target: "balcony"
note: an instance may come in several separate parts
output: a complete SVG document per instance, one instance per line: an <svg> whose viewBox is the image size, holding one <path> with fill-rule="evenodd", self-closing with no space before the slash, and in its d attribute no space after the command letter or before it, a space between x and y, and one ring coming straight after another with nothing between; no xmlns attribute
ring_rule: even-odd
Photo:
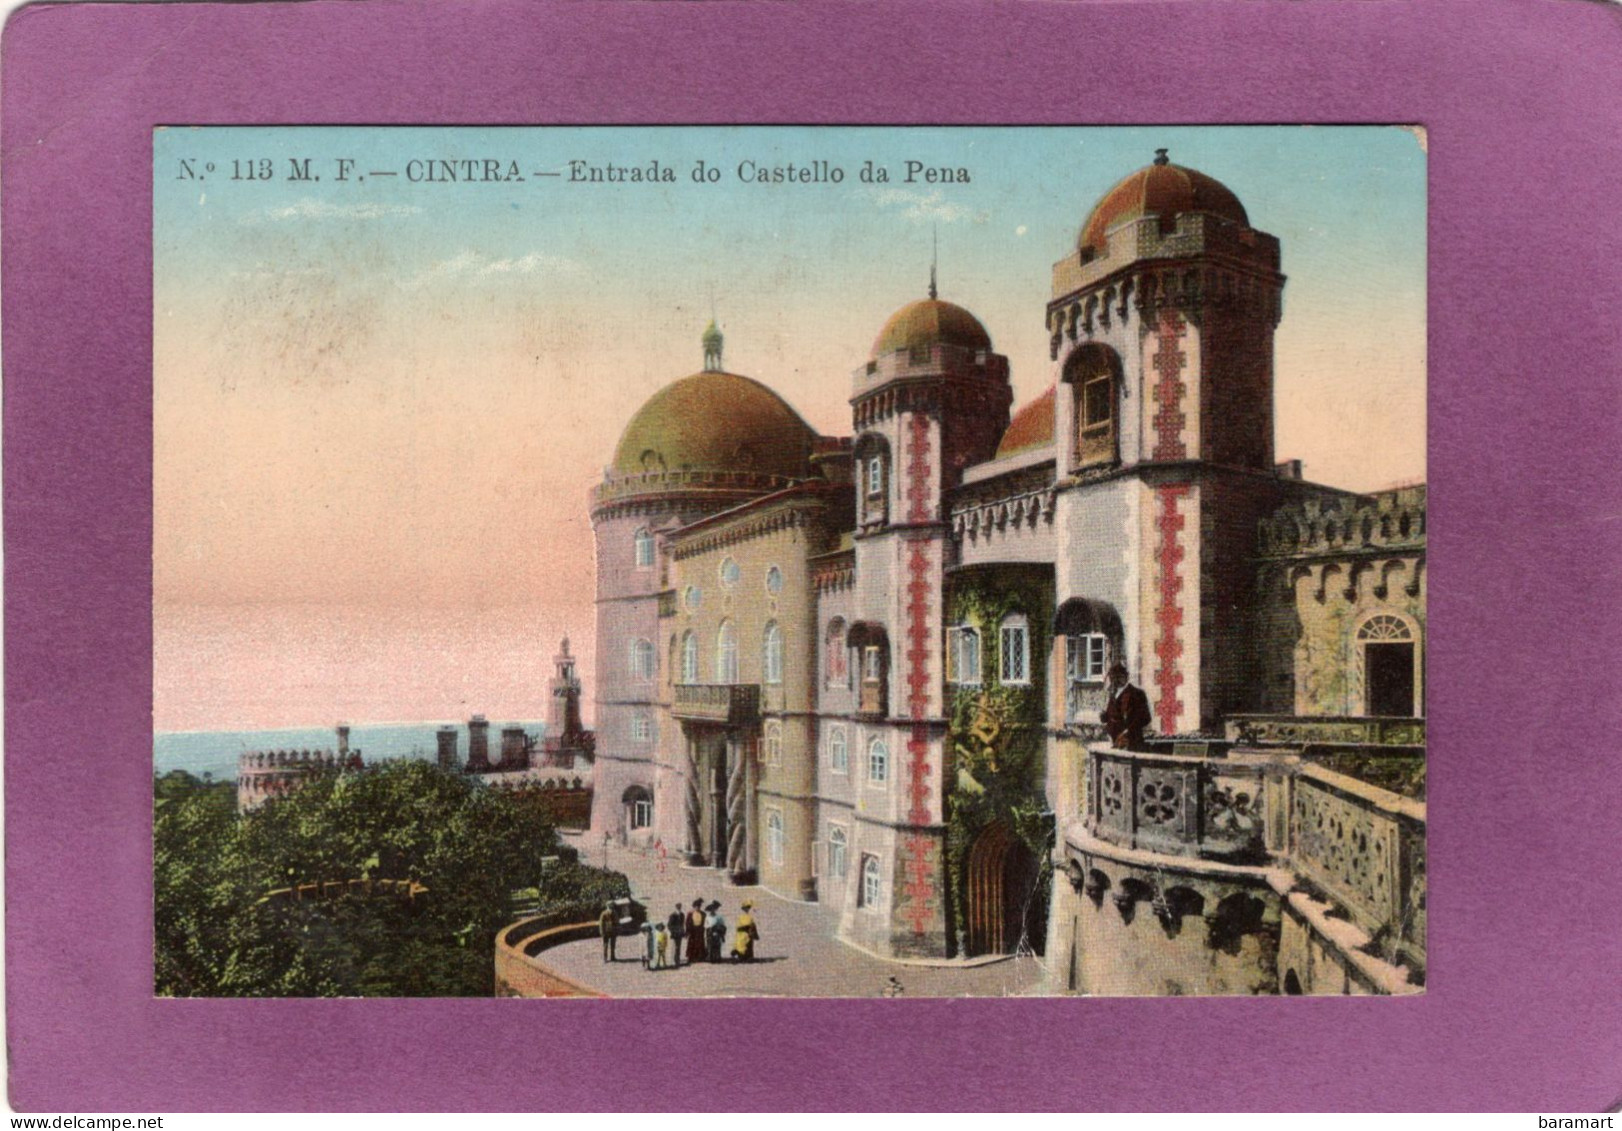
<svg viewBox="0 0 1622 1131"><path fill-rule="evenodd" d="M684 721L743 726L753 725L758 722L760 709L760 688L756 685L730 684L678 684L674 686L673 716Z"/></svg>
<svg viewBox="0 0 1622 1131"><path fill-rule="evenodd" d="M1097 744L1089 746L1085 828L1097 841L1183 860L1199 859L1290 868L1296 878L1335 901L1344 917L1373 939L1385 959L1424 967L1426 928L1425 803L1311 763L1291 753L1203 756L1188 751L1170 754L1131 752Z"/></svg>
<svg viewBox="0 0 1622 1131"><path fill-rule="evenodd" d="M1414 717L1248 715L1234 715L1227 718L1225 723L1227 739L1245 744L1423 746L1426 741L1426 719Z"/></svg>
<svg viewBox="0 0 1622 1131"><path fill-rule="evenodd" d="M1135 753L1106 747L1092 747L1089 756L1087 827L1097 838L1116 845L1176 855L1232 861L1261 861L1266 855L1270 838L1266 837L1267 760L1232 761L1195 755Z"/></svg>

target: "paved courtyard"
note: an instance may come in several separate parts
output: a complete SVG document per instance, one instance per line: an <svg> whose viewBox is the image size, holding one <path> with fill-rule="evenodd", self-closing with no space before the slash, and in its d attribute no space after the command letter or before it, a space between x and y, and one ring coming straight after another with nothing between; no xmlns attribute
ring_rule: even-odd
<svg viewBox="0 0 1622 1131"><path fill-rule="evenodd" d="M683 868L670 859L662 873L652 855L613 844L607 849L607 865L628 875L633 894L648 902L650 917L666 918L678 903L690 908L693 899L719 900L731 936L742 901L750 899L760 935L755 964L706 964L654 971L644 971L640 959L640 937L618 939L618 962L603 963L599 939L567 944L545 952L545 964L565 977L617 997L880 997L892 976L901 982L903 997L1012 996L1041 994L1043 958L1006 958L973 965L951 963L924 965L883 960L835 939L833 915L819 905L781 899L760 887L733 887L715 870ZM588 837L570 837L587 863L601 867L604 862L604 846Z"/></svg>

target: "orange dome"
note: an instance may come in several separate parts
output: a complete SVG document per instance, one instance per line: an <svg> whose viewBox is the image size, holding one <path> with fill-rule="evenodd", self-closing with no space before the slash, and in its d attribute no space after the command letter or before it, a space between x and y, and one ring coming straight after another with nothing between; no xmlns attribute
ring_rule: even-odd
<svg viewBox="0 0 1622 1131"><path fill-rule="evenodd" d="M664 388L648 400L625 427L612 464L618 474L631 475L656 470L682 470L744 472L800 479L809 476L809 459L815 432L776 392L751 378L710 369L682 379Z"/></svg>
<svg viewBox="0 0 1622 1131"><path fill-rule="evenodd" d="M1198 171L1169 163L1163 150L1158 150L1155 162L1129 175L1108 191L1094 208L1083 226L1078 243L1085 256L1088 251L1101 256L1107 251L1107 232L1118 224L1147 216L1164 216L1187 212L1204 212L1224 217L1245 226L1249 225L1247 213L1236 195L1220 182Z"/></svg>
<svg viewBox="0 0 1622 1131"><path fill-rule="evenodd" d="M980 321L966 309L946 301L931 298L907 304L890 317L874 342L871 356L876 358L899 349L908 349L937 344L947 344L975 351L990 351L991 339Z"/></svg>
<svg viewBox="0 0 1622 1131"><path fill-rule="evenodd" d="M1051 385L1043 393L1020 409L1014 416L1003 436L995 455L998 459L1042 448L1051 448L1054 442L1056 385Z"/></svg>

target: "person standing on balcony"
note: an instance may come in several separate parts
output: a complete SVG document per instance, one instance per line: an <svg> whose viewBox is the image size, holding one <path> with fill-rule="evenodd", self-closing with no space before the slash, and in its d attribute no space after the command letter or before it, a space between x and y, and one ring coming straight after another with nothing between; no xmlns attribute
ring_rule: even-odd
<svg viewBox="0 0 1622 1131"><path fill-rule="evenodd" d="M1124 664L1116 661L1107 672L1106 691L1109 699L1100 717L1114 747L1119 749L1142 750L1144 731L1152 717L1146 693L1130 682L1128 670Z"/></svg>

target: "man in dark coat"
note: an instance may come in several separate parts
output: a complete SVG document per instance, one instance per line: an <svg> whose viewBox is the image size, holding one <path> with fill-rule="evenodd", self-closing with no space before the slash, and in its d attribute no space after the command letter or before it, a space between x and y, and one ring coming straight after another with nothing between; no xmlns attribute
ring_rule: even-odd
<svg viewBox="0 0 1622 1131"><path fill-rule="evenodd" d="M673 965L677 967L681 966L681 957L686 927L686 916L682 905L678 903L673 911L668 917L666 922L667 930L673 944L674 958Z"/></svg>
<svg viewBox="0 0 1622 1131"><path fill-rule="evenodd" d="M1143 691L1129 682L1127 669L1124 664L1117 662L1108 671L1106 684L1107 704L1100 718L1115 748L1141 750L1143 746L1143 734L1152 717L1147 697Z"/></svg>

